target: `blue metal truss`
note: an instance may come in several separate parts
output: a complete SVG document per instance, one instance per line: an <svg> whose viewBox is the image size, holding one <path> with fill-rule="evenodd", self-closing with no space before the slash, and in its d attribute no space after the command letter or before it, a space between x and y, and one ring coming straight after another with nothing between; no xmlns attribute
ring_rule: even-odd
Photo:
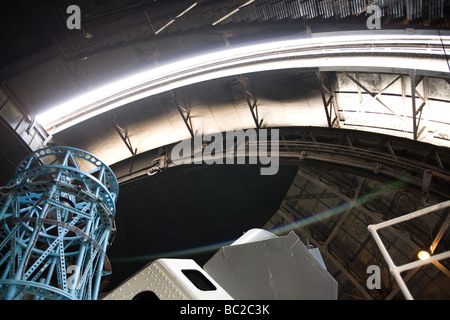
<svg viewBox="0 0 450 320"><path fill-rule="evenodd" d="M0 192L0 300L39 299L96 300L102 284L102 277L110 273L110 265L106 255L106 248L111 244L115 231L115 205L119 190L118 183L111 169L90 153L70 147L50 147L33 152L19 164L12 180Z"/></svg>

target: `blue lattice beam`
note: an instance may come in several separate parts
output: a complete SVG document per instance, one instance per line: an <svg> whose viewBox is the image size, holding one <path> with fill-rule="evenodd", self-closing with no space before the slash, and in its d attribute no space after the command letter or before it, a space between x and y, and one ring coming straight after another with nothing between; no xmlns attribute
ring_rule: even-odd
<svg viewBox="0 0 450 320"><path fill-rule="evenodd" d="M106 252L115 231L115 203L119 192L117 180L111 169L90 153L78 149L66 147L50 147L33 152L18 165L14 176L7 186L1 188L0 209L0 298L5 300L28 299L52 299L89 300L97 298L103 274L110 272Z"/></svg>

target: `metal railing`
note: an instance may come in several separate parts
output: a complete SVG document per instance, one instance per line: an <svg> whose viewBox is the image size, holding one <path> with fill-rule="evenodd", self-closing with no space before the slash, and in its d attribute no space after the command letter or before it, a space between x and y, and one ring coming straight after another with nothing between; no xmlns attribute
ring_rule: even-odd
<svg viewBox="0 0 450 320"><path fill-rule="evenodd" d="M399 287L407 300L414 300L405 282L400 274L405 271L423 266L444 259L450 258L450 250L439 254L433 255L429 258L425 260L418 260L398 266L396 265L385 247L381 238L377 231L384 228L431 213L444 208L450 207L450 200L428 207L424 208L414 212L383 222L373 225L369 225L368 228L385 259L389 267L391 273L397 282Z"/></svg>

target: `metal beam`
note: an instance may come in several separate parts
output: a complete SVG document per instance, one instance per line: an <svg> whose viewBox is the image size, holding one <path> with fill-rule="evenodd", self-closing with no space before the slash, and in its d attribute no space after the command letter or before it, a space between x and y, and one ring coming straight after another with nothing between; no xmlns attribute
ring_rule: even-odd
<svg viewBox="0 0 450 320"><path fill-rule="evenodd" d="M328 127L333 127L335 123L339 121L339 118L335 109L334 106L335 97L331 86L329 78L327 74L323 72L317 71L316 76L318 80L318 83L327 119ZM333 111L335 111L335 115L333 119L332 118ZM326 94L330 95L327 99Z"/></svg>
<svg viewBox="0 0 450 320"><path fill-rule="evenodd" d="M128 131L119 126L116 120L116 117L114 113L112 111L111 114L111 119L113 126L126 146L130 152L132 156L135 156L137 153L137 149L133 149L131 142L131 141L128 135Z"/></svg>
<svg viewBox="0 0 450 320"><path fill-rule="evenodd" d="M184 15L198 4L198 1L196 1L192 4L186 9L181 12L176 16L166 23L166 24L156 31L155 30L155 35L157 35L158 34L169 26Z"/></svg>
<svg viewBox="0 0 450 320"><path fill-rule="evenodd" d="M346 72L343 72L344 76L345 75L356 84L361 88L368 94L381 104L387 109L394 115L407 125L409 127L411 127L411 124L409 123L401 116L394 111L381 100L378 95L372 92L367 88L360 82L352 76Z"/></svg>
<svg viewBox="0 0 450 320"><path fill-rule="evenodd" d="M423 132L426 128L426 126L423 126L421 130L420 128L420 124L422 117L422 115L424 108L428 103L429 92L428 91L428 78L423 76L421 76L415 83L415 92L416 96L420 98L422 101L421 105L417 108L416 112L417 130L417 140L422 140L420 138ZM418 86L421 81L423 84L423 96L421 95L417 89L417 85Z"/></svg>
<svg viewBox="0 0 450 320"><path fill-rule="evenodd" d="M243 76L239 76L239 82L243 85L244 89L244 95L252 115L254 121L257 129L261 128L262 122L263 122L262 118L260 121L258 110L257 99L252 92L248 78Z"/></svg>
<svg viewBox="0 0 450 320"><path fill-rule="evenodd" d="M368 230L372 235L389 266L389 270L396 280L406 298L411 301L413 298L404 281L401 276L402 272L444 259L450 258L450 251L431 256L430 258L423 260L418 260L398 266L394 263L378 233L380 229L395 225L436 211L450 207L450 201L446 201L435 205L418 210L417 211L382 222L375 225L369 225Z"/></svg>
<svg viewBox="0 0 450 320"><path fill-rule="evenodd" d="M430 247L430 253L433 254L437 246L441 240L445 232L448 228L450 224L450 214L447 214L447 216L445 220L442 224L433 242ZM443 272L449 277L450 277L450 272L443 264L438 261L436 261L432 264L434 265Z"/></svg>
<svg viewBox="0 0 450 320"><path fill-rule="evenodd" d="M330 192L336 195L349 203L352 203L352 200L338 191L337 191L328 185L298 169L297 174L305 178L324 188ZM381 219L372 212L356 202L353 202L353 207L359 210L364 213L371 218L376 222L380 223L384 221ZM416 250L420 252L421 248L415 244L406 236L394 229L391 230L400 238Z"/></svg>
<svg viewBox="0 0 450 320"><path fill-rule="evenodd" d="M173 91L171 91L173 97L175 101L177 109L179 112L192 138L193 138L195 134L194 133L193 127L191 119L190 110L186 109L179 94Z"/></svg>
<svg viewBox="0 0 450 320"><path fill-rule="evenodd" d="M417 268L415 269L409 270L407 274L404 277L404 282L406 283L421 269ZM400 290L400 286L397 285L385 299L386 300L391 300Z"/></svg>
<svg viewBox="0 0 450 320"><path fill-rule="evenodd" d="M320 128L280 128L280 136L286 136L288 140L280 141L279 159L281 165L297 165L301 164L307 166L334 168L356 171L366 174L376 180L383 181L387 179L405 182L405 188L414 188L419 193L422 187L424 170L430 170L436 179L432 179L429 189L431 200L442 201L440 197L450 198L449 184L450 180L450 171L445 169L448 165L447 160L449 153L447 149L434 147L428 156L423 156L423 150L415 152L414 146L415 142L409 139L400 143L394 138L388 140L391 146L392 151L402 150L407 147L413 154L392 153L386 146L378 150L374 149L381 139L379 135L365 132L356 132L338 129ZM148 164L159 156L158 149L139 154L139 158L148 160L133 163L133 172L130 172L130 158L116 167L116 174L121 183L132 180L141 175L146 175L148 170ZM170 164L170 155L174 144L163 147L164 151ZM434 151L438 151L442 162L439 166L434 163ZM353 141L357 141L357 145L353 145ZM172 162L169 167L176 166Z"/></svg>
<svg viewBox="0 0 450 320"><path fill-rule="evenodd" d="M335 235L338 232L344 221L350 212L353 208L351 205L350 207L346 209L346 210L337 223L332 231L327 238L323 245L325 247L329 246L328 245ZM363 178L361 179L360 179L357 187L353 196L352 201L354 202L358 199L365 179Z"/></svg>
<svg viewBox="0 0 450 320"><path fill-rule="evenodd" d="M362 107L368 104L375 99L377 99L389 88L396 82L397 82L397 80L401 78L401 75L398 76L386 86L375 95L372 95L372 98L368 101L364 103L361 107Z"/></svg>
<svg viewBox="0 0 450 320"><path fill-rule="evenodd" d="M447 229L450 223L450 214L447 214L447 216L445 220L442 224L439 231L438 232L430 247L431 254L433 254L443 235Z"/></svg>
<svg viewBox="0 0 450 320"><path fill-rule="evenodd" d="M21 144L31 151L34 151L43 147L45 147L52 138L52 134L47 132L35 119L26 112L20 100L9 87L6 83L0 83L0 120L7 124L8 128L16 134Z"/></svg>
<svg viewBox="0 0 450 320"><path fill-rule="evenodd" d="M212 23L212 26L214 26L218 24L236 13L242 8L254 2L256 0L247 0L249 1L245 1L239 5L235 7L228 13L223 16Z"/></svg>
<svg viewBox="0 0 450 320"><path fill-rule="evenodd" d="M410 70L410 76L411 96L412 104L413 124L413 139L416 141L418 138L418 132L417 121L416 116L417 118L416 105L416 70Z"/></svg>

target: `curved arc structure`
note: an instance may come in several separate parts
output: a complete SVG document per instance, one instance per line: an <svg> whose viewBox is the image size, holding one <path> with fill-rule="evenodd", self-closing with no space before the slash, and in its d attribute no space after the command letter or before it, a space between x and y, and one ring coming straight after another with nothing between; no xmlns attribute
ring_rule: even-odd
<svg viewBox="0 0 450 320"><path fill-rule="evenodd" d="M384 177L401 180L419 190L423 189L424 175L430 174L433 178L428 186L429 191L445 199L450 198L450 171L448 167L450 159L450 154L447 148L434 146L423 142L423 147L417 154L405 153L408 145L418 143L405 138L397 138L375 133L332 128L309 128L279 128L279 165L323 165L344 167L360 170L380 179ZM193 165L198 156L193 150L182 159L184 163L180 161L174 162L172 158L172 151L177 144L172 144L137 156L132 159L125 160L112 166L118 178L119 183L123 184L150 175L157 174L172 167L189 164ZM245 149L246 164L249 164L248 157L256 156L260 145L253 154L247 142ZM223 163L231 154L225 152L207 160L219 160ZM130 161L133 161L133 172L129 172ZM203 151L208 145L207 141L203 146ZM435 155L440 160L434 160ZM197 165L207 165L203 162ZM232 155L236 158L237 152ZM191 139L192 145L195 139Z"/></svg>
<svg viewBox="0 0 450 320"><path fill-rule="evenodd" d="M434 75L448 77L448 69L445 46L450 43L450 37L433 35L409 35L404 32L386 33L362 32L350 35L345 33L318 35L308 38L272 42L225 50L183 60L137 74L118 81L58 106L38 116L37 120L49 131L56 133L85 120L123 105L157 94L195 83L244 73L293 68L317 68L325 70L357 71L400 72L407 74L413 65L417 74Z"/></svg>

